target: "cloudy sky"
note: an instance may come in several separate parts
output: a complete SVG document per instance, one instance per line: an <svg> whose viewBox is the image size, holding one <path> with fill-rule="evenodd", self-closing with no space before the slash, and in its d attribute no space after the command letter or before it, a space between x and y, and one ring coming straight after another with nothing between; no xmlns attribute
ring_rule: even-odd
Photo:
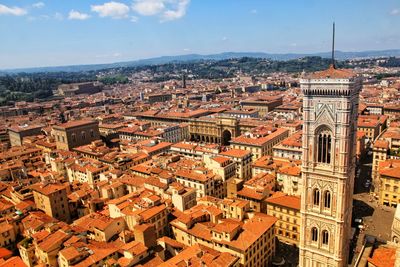
<svg viewBox="0 0 400 267"><path fill-rule="evenodd" d="M337 36L336 49L344 51L353 51L391 49L400 48L400 0L117 0L113 1L101 0L0 0L0 69L11 68L103 63L132 60L167 55L177 55L193 53L205 54L232 51L250 51L275 53L328 51L330 49L332 20L336 21Z"/></svg>

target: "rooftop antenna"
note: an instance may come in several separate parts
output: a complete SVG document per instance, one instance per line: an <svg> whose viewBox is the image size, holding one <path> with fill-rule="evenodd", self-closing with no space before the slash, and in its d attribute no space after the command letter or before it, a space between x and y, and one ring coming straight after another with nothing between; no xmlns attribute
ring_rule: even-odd
<svg viewBox="0 0 400 267"><path fill-rule="evenodd" d="M335 41L335 22L333 22L333 31L332 46L332 67L335 68L335 64L334 53L335 49L334 51L335 47L334 49Z"/></svg>

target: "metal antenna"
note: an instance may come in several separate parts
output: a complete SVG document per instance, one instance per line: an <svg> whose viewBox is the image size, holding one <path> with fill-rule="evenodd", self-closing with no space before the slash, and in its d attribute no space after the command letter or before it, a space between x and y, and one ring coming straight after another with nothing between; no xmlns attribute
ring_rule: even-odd
<svg viewBox="0 0 400 267"><path fill-rule="evenodd" d="M335 44L335 22L333 22L333 31L332 46L332 67L335 68L335 62L334 55L335 49L334 51L335 47L334 48Z"/></svg>

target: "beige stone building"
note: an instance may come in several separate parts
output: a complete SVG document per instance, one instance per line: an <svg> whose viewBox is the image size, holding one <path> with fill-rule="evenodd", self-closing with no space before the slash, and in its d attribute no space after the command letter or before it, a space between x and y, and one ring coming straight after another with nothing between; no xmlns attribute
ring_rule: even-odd
<svg viewBox="0 0 400 267"><path fill-rule="evenodd" d="M276 96L261 96L259 97L252 97L241 101L240 104L241 105L243 109L251 109L258 110L259 114L260 118L261 117L265 116L268 112L272 111L275 107L282 105L283 101L282 97Z"/></svg>
<svg viewBox="0 0 400 267"><path fill-rule="evenodd" d="M224 145L228 145L232 137L240 136L239 121L237 118L227 117L222 117L210 118L206 117L202 118L191 119L189 122L189 126L190 140L211 143L216 143Z"/></svg>
<svg viewBox="0 0 400 267"><path fill-rule="evenodd" d="M239 258L240 266L267 266L272 263L272 259L275 254L276 244L274 231L274 227L277 220L276 218L260 213L251 215L249 219L244 222L230 219L224 219L221 210L213 206L198 205L189 210L185 211L183 215L171 222L172 231L176 240L188 246L192 246L197 244L206 246L221 252L226 252L234 256Z"/></svg>
<svg viewBox="0 0 400 267"><path fill-rule="evenodd" d="M231 158L217 155L204 155L203 158L203 162L205 163L205 167L211 170L216 174L222 177L223 181L226 181L231 178L235 176L236 172L236 164Z"/></svg>
<svg viewBox="0 0 400 267"><path fill-rule="evenodd" d="M17 234L12 224L5 222L0 224L0 246L8 249L12 250L16 248L15 243L17 236Z"/></svg>
<svg viewBox="0 0 400 267"><path fill-rule="evenodd" d="M16 126L9 127L7 130L9 137L9 139L11 146L21 146L23 142L23 138L25 137L37 135L41 134L41 129L45 126L43 125L14 125Z"/></svg>
<svg viewBox="0 0 400 267"><path fill-rule="evenodd" d="M99 129L97 121L83 120L77 120L75 121L71 121L59 125L53 126L52 135L56 141L57 149L68 150L80 146L89 144L93 141L100 139Z"/></svg>
<svg viewBox="0 0 400 267"><path fill-rule="evenodd" d="M274 157L278 157L296 160L301 160L302 152L302 131L299 131L286 138L281 142L273 147L273 155Z"/></svg>
<svg viewBox="0 0 400 267"><path fill-rule="evenodd" d="M397 207L398 203L400 203L400 159L398 160L388 160L380 163L378 169L379 175L379 179L381 184L380 189L380 204L393 207Z"/></svg>
<svg viewBox="0 0 400 267"><path fill-rule="evenodd" d="M280 168L276 171L277 180L277 184L280 190L281 191L289 195L296 195L300 196L303 189L303 182L301 174L301 167L299 163L299 165L294 162Z"/></svg>
<svg viewBox="0 0 400 267"><path fill-rule="evenodd" d="M276 217L278 220L275 226L275 233L279 240L289 244L298 246L300 239L300 207L301 201L300 197L296 196L290 196L280 192L276 192L270 197L266 199L267 205L267 214Z"/></svg>
<svg viewBox="0 0 400 267"><path fill-rule="evenodd" d="M252 152L253 156L253 161L263 156L268 155L272 155L273 147L279 143L288 136L289 130L282 128L259 126L261 127L254 128L251 132L247 132L240 136L232 139L230 143L233 149L243 149Z"/></svg>
<svg viewBox="0 0 400 267"><path fill-rule="evenodd" d="M67 194L67 190L65 185L52 183L39 183L31 186L33 192L34 200L36 207L37 208L43 211L48 215L62 221L66 222L70 222L71 218L70 214Z"/></svg>
<svg viewBox="0 0 400 267"><path fill-rule="evenodd" d="M178 183L175 183L170 185L171 193L171 199L173 204L175 208L181 211L183 211L192 207L196 205L196 189L188 187L185 187Z"/></svg>
<svg viewBox="0 0 400 267"><path fill-rule="evenodd" d="M251 170L252 154L250 151L242 149L231 149L220 153L220 155L230 158L236 163L236 178L238 178L246 181L247 180L251 178L252 174Z"/></svg>
<svg viewBox="0 0 400 267"><path fill-rule="evenodd" d="M327 70L305 75L300 80L303 96L303 143L302 172L303 186L301 208L301 228L299 266L305 267L322 266L332 267L339 266L347 266L351 233L352 208L356 153L356 140L359 93L362 86L362 81L352 70L338 69L332 66Z"/></svg>
<svg viewBox="0 0 400 267"><path fill-rule="evenodd" d="M375 141L373 145L373 157L372 172L373 188L376 193L380 193L380 187L382 183L379 178L379 165L380 163L390 159L396 159L400 158L400 128L396 127L389 127L381 133Z"/></svg>

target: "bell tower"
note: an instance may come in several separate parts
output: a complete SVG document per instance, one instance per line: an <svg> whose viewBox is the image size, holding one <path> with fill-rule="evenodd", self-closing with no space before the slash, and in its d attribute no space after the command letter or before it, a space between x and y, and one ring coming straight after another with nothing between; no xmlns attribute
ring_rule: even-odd
<svg viewBox="0 0 400 267"><path fill-rule="evenodd" d="M359 92L362 86L361 80L353 71L345 69L335 69L332 52L332 65L326 70L303 76L300 81L303 97L303 144L302 169L303 189L301 203L301 228L299 266L304 267L328 267L347 266L351 231L352 201L354 183L357 123Z"/></svg>

